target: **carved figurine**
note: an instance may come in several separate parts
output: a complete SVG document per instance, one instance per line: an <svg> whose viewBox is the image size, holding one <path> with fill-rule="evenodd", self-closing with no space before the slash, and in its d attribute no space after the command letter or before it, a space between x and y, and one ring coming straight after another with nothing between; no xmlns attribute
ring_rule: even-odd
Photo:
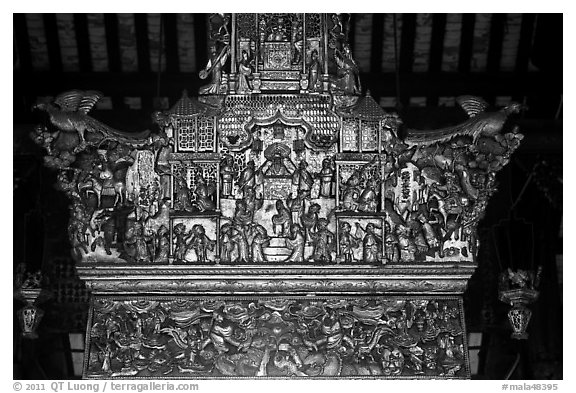
<svg viewBox="0 0 576 393"><path fill-rule="evenodd" d="M386 258L388 262L396 263L399 262L400 256L400 252L398 246L398 238L391 229L389 222L385 222L385 246Z"/></svg>
<svg viewBox="0 0 576 393"><path fill-rule="evenodd" d="M378 202L377 197L377 193L376 189L378 185L378 181L374 179L368 179L366 186L358 198L358 210L364 212L372 212L372 213L377 211Z"/></svg>
<svg viewBox="0 0 576 393"><path fill-rule="evenodd" d="M168 260L170 245L169 235L169 231L166 226L162 225L157 231L156 236L156 254L153 262L167 262Z"/></svg>
<svg viewBox="0 0 576 393"><path fill-rule="evenodd" d="M185 261L187 250L187 242L193 234L192 230L186 232L186 226L182 223L177 223L173 229L173 233L175 240L174 256L175 260L181 262Z"/></svg>
<svg viewBox="0 0 576 393"><path fill-rule="evenodd" d="M350 177L347 181L343 188L342 206L345 210L356 211L358 207L358 198L360 194L359 183L360 185L360 175L355 171Z"/></svg>
<svg viewBox="0 0 576 393"><path fill-rule="evenodd" d="M299 191L296 197L288 197L286 203L287 208L289 208L292 214L292 221L295 222L299 221L301 216L305 213L305 209L306 191Z"/></svg>
<svg viewBox="0 0 576 393"><path fill-rule="evenodd" d="M410 262L414 261L415 255L417 251L416 245L411 235L411 231L409 227L403 225L399 225L396 229L397 233L399 250L400 250L400 260L403 262Z"/></svg>
<svg viewBox="0 0 576 393"><path fill-rule="evenodd" d="M205 68L199 72L200 79L206 79L210 73L212 77L211 83L199 89L199 94L219 94L222 80L222 69L226 62L230 51L230 46L226 44L218 53L215 45L211 46L210 49L211 56Z"/></svg>
<svg viewBox="0 0 576 393"><path fill-rule="evenodd" d="M349 45L346 42L343 46L343 52L340 52L336 47L334 50L334 58L338 67L338 71L339 77L332 82L332 86L334 90L348 94L360 94L361 90L359 76L359 67L355 60L353 59L351 50Z"/></svg>
<svg viewBox="0 0 576 393"><path fill-rule="evenodd" d="M236 84L236 93L244 93L251 92L252 88L250 85L249 79L252 74L252 70L251 63L248 57L248 53L246 50L242 50L241 59L238 63L238 72Z"/></svg>
<svg viewBox="0 0 576 393"><path fill-rule="evenodd" d="M403 142L410 146L417 145L428 146L438 143L447 142L459 136L467 135L472 136L474 144L482 135L493 137L500 133L506 121L511 114L516 114L526 108L522 105L517 103L512 103L501 110L497 112L484 112L488 105L482 98L467 95L457 97L456 101L470 117L466 122L453 126L436 130L425 131L423 130L408 130L408 134Z"/></svg>
<svg viewBox="0 0 576 393"><path fill-rule="evenodd" d="M322 91L322 85L320 77L322 73L322 67L319 60L318 55L318 51L314 48L311 53L311 59L308 65L308 86L307 88L309 92L313 92Z"/></svg>
<svg viewBox="0 0 576 393"><path fill-rule="evenodd" d="M328 198L332 196L332 187L334 174L334 170L332 166L332 160L326 157L322 162L322 168L319 175L321 184L320 191L320 196Z"/></svg>
<svg viewBox="0 0 576 393"><path fill-rule="evenodd" d="M222 226L220 230L220 257L223 262L232 262L232 254L234 251L235 244L232 240L233 230L232 224L227 223Z"/></svg>
<svg viewBox="0 0 576 393"><path fill-rule="evenodd" d="M357 248L359 245L359 241L356 237L351 234L351 225L347 222L342 222L340 227L339 238L340 253L344 256L344 263L352 263L354 260L354 248Z"/></svg>
<svg viewBox="0 0 576 393"><path fill-rule="evenodd" d="M256 187L257 183L257 172L255 168L255 164L253 160L249 160L246 167L241 173L238 182L238 186L240 191L244 194L247 188L252 188Z"/></svg>
<svg viewBox="0 0 576 393"><path fill-rule="evenodd" d="M150 234L145 234L144 226L140 222L136 222L133 227L129 232L124 242L127 249L133 248L133 258L136 263L148 263L152 260L150 251L148 247L148 243L154 239Z"/></svg>
<svg viewBox="0 0 576 393"><path fill-rule="evenodd" d="M300 220L305 230L306 239L310 239L311 233L315 231L318 220L318 214L321 208L319 204L315 203L312 203L309 208L307 213L302 213Z"/></svg>
<svg viewBox="0 0 576 393"><path fill-rule="evenodd" d="M313 253L311 258L314 262L327 263L331 263L332 259L331 256L331 252L334 246L335 240L335 235L331 231L327 229L328 224L328 220L324 218L319 218L316 224L317 231L309 234L313 244Z"/></svg>
<svg viewBox="0 0 576 393"><path fill-rule="evenodd" d="M292 179L292 184L297 187L298 193L302 192L306 194L307 198L309 196L314 182L313 177L307 169L308 164L305 160L301 160L299 164L297 170L293 172Z"/></svg>
<svg viewBox="0 0 576 393"><path fill-rule="evenodd" d="M278 234L280 236L288 236L289 232L292 225L292 217L290 212L284 205L283 200L276 200L276 208L278 213L272 216L272 221L274 234ZM281 227L279 231L277 231L277 226Z"/></svg>
<svg viewBox="0 0 576 393"><path fill-rule="evenodd" d="M428 255L434 257L436 252L438 252L440 257L444 256L443 255L441 243L435 229L432 225L427 219L425 213L420 213L417 217L421 224L422 230L428 246Z"/></svg>
<svg viewBox="0 0 576 393"><path fill-rule="evenodd" d="M247 204L245 200L236 200L235 207L236 205L234 216L234 222L242 226L248 226L252 222L253 216L252 212L248 211Z"/></svg>
<svg viewBox="0 0 576 393"><path fill-rule="evenodd" d="M288 158L284 153L280 151L276 151L271 155L270 159L266 162L262 168L263 173L267 176L290 176L291 172L286 165L285 162Z"/></svg>
<svg viewBox="0 0 576 393"><path fill-rule="evenodd" d="M365 234L362 242L363 246L363 262L366 263L373 264L379 262L382 257L382 238L375 233L375 225L371 223L368 223L365 230Z"/></svg>
<svg viewBox="0 0 576 393"><path fill-rule="evenodd" d="M252 188L246 188L244 195L244 200L246 207L246 212L250 219L249 221L252 223L255 212L260 209L263 205L263 199L256 197L256 191Z"/></svg>
<svg viewBox="0 0 576 393"><path fill-rule="evenodd" d="M305 238L301 226L298 224L292 224L290 230L290 237L286 239L286 246L291 250L291 254L285 262L304 262L304 256Z"/></svg>
<svg viewBox="0 0 576 393"><path fill-rule="evenodd" d="M129 134L118 131L111 128L89 116L88 113L103 96L103 94L99 92L91 90L86 91L76 90L72 90L58 95L53 102L48 104L42 103L35 106L35 109L46 111L50 117L50 121L61 131L65 133L77 133L79 138L79 142L70 142L70 149L74 154L85 149L88 144L108 138L119 141L136 140L142 141L149 136L150 131L137 134ZM90 142L87 141L86 132L91 133ZM58 139L62 138L62 133L59 134Z"/></svg>
<svg viewBox="0 0 576 393"><path fill-rule="evenodd" d="M424 234L422 225L418 217L418 211L411 211L406 222L411 231L412 236L417 249L416 255L417 259L424 259L425 254L428 252L429 248L427 241Z"/></svg>
<svg viewBox="0 0 576 393"><path fill-rule="evenodd" d="M286 26L284 20L284 16L278 16L270 21L270 32L267 37L267 41L288 41L288 35Z"/></svg>
<svg viewBox="0 0 576 393"><path fill-rule="evenodd" d="M201 212L206 211L213 211L217 208L211 196L215 193L216 189L215 184L208 184L201 175L197 180L197 184L194 192L196 197L194 203Z"/></svg>
<svg viewBox="0 0 576 393"><path fill-rule="evenodd" d="M254 263L267 262L267 258L263 251L263 247L268 247L270 239L265 228L261 225L256 225L254 229L256 233L252 241L251 252L252 256L252 260Z"/></svg>
<svg viewBox="0 0 576 393"><path fill-rule="evenodd" d="M294 55L292 61L293 64L297 64L301 63L302 59L303 39L303 22L299 19L293 20L292 30L292 34L291 41L293 45L293 51Z"/></svg>
<svg viewBox="0 0 576 393"><path fill-rule="evenodd" d="M195 252L197 257L197 262L201 263L205 263L207 260L207 250L213 251L216 242L212 240L205 234L205 230L203 226L199 224L195 224L192 228L192 237L188 246L188 248L192 248Z"/></svg>
<svg viewBox="0 0 576 393"><path fill-rule="evenodd" d="M88 242L85 233L89 226L84 207L80 204L75 204L71 209L71 219L68 228L68 232L72 247L72 252L73 256L76 260L80 260L82 256L82 252L88 253Z"/></svg>
<svg viewBox="0 0 576 393"><path fill-rule="evenodd" d="M210 330L207 337L203 342L200 347L203 351L211 343L218 353L221 354L229 352L232 348L241 349L243 344L234 338L234 327L230 321L225 318L224 312L221 309L214 311Z"/></svg>
<svg viewBox="0 0 576 393"><path fill-rule="evenodd" d="M234 162L232 156L226 154L222 159L220 171L222 179L222 187L221 191L224 198L232 196L233 190L232 185L234 173Z"/></svg>
<svg viewBox="0 0 576 393"><path fill-rule="evenodd" d="M174 209L178 211L185 211L189 212L193 211L193 208L190 197L190 191L187 184L186 180L182 177L176 177L176 195L174 203Z"/></svg>
<svg viewBox="0 0 576 393"><path fill-rule="evenodd" d="M236 225L232 227L230 239L236 250L238 255L236 260L233 262L239 262L244 263L249 262L250 258L249 251L249 246L246 232L243 227Z"/></svg>

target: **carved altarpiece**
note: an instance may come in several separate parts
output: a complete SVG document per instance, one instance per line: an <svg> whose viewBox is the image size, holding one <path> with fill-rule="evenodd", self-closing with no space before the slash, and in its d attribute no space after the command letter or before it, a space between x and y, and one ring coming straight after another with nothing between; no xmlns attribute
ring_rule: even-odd
<svg viewBox="0 0 576 393"><path fill-rule="evenodd" d="M79 275L92 291L84 374L84 378L242 378L470 378L462 301L462 294L478 263L476 227L495 188L494 176L507 162L523 137L517 130L504 127L507 116L522 109L516 103L496 112L487 112L483 99L462 96L457 100L470 117L467 122L447 129L422 131L409 130L400 138L401 119L383 110L369 94L362 95L358 69L348 42L346 14L215 14L210 17L211 59L199 75L208 82L197 99L186 94L168 111L154 114L158 131L127 134L104 125L86 114L102 95L94 91L73 91L61 94L53 103L38 106L48 113L50 121L37 127L34 138L47 149L46 164L58 171L58 185L71 200L69 235Z"/></svg>

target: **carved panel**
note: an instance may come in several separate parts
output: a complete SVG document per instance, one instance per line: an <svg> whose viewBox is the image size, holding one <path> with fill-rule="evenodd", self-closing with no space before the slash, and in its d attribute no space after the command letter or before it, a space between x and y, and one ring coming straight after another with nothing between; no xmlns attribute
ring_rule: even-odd
<svg viewBox="0 0 576 393"><path fill-rule="evenodd" d="M198 378L228 378L233 377L270 378L288 377L293 378L466 378L470 376L461 301L457 298L384 297L355 299L339 298L294 298L284 297L262 298L155 298L119 299L97 297L92 304L84 376L90 378L130 377L167 378L191 377Z"/></svg>

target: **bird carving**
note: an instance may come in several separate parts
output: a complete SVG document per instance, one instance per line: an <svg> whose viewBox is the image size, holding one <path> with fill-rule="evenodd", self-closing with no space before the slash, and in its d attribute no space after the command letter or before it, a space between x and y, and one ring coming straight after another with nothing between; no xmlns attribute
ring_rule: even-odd
<svg viewBox="0 0 576 393"><path fill-rule="evenodd" d="M408 129L408 133L404 141L409 146L413 146L418 145L425 146L448 141L458 136L472 136L474 144L480 136L494 136L502 130L506 121L511 114L518 113L526 108L522 105L517 103L512 103L497 112L484 112L488 105L482 98L467 95L458 97L457 96L456 101L468 115L469 119L462 123L454 126L433 130L418 130Z"/></svg>
<svg viewBox="0 0 576 393"><path fill-rule="evenodd" d="M111 139L132 144L144 141L150 135L150 131L148 130L135 134L122 132L114 129L89 116L88 113L103 96L102 93L91 90L84 91L78 90L72 90L64 93L57 96L52 103L43 103L35 105L34 109L38 109L47 112L52 124L62 131L67 132L77 132L79 137L80 145L84 147L87 143L86 138L86 132L100 134L100 138L94 138L99 140L106 139Z"/></svg>

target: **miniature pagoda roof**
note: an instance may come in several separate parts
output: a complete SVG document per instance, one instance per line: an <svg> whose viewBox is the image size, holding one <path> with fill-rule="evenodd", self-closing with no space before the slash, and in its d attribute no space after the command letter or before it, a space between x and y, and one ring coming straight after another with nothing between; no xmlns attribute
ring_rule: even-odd
<svg viewBox="0 0 576 393"><path fill-rule="evenodd" d="M367 91L366 95L359 98L357 102L353 105L345 108L340 108L337 110L339 114L345 117L350 117L357 118L361 120L374 121L378 121L383 119L388 116L382 107L374 100L369 91Z"/></svg>
<svg viewBox="0 0 576 393"><path fill-rule="evenodd" d="M188 95L187 90L184 90L181 98L177 101L175 105L167 111L167 115L182 116L184 117L189 116L197 116L201 115L210 116L216 115L218 112L217 108L211 106L201 102L194 98L190 98Z"/></svg>

